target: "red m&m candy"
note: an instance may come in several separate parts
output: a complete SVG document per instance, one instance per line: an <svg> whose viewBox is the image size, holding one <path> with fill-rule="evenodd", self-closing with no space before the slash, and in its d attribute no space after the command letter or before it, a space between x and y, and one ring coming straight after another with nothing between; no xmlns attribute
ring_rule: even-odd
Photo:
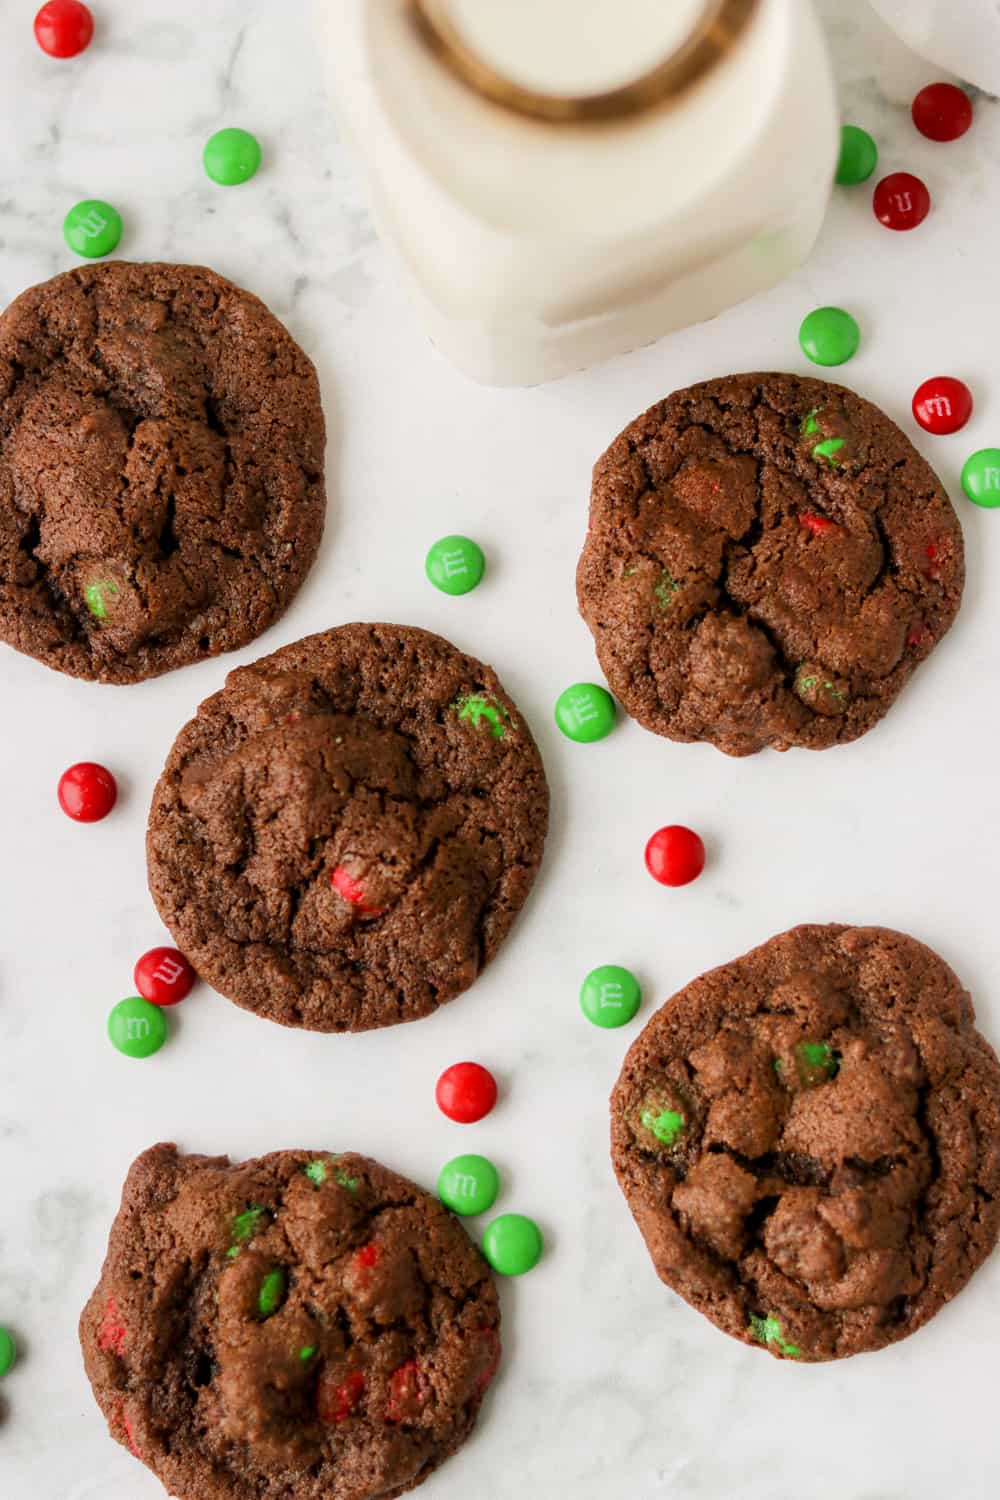
<svg viewBox="0 0 1000 1500"><path fill-rule="evenodd" d="M933 434L947 434L959 431L970 419L973 408L973 399L970 390L962 381L946 376L938 376L924 381L918 388L913 397L912 404L913 416L920 426Z"/></svg>
<svg viewBox="0 0 1000 1500"><path fill-rule="evenodd" d="M652 835L646 846L645 860L648 871L661 884L676 887L682 886L696 879L704 868L706 855L703 841L695 832L681 825L670 825L660 829Z"/></svg>
<svg viewBox="0 0 1000 1500"><path fill-rule="evenodd" d="M887 176L878 183L873 194L873 207L876 217L884 227L897 231L908 231L922 223L930 211L931 201L929 191L921 179L909 173L897 172Z"/></svg>
<svg viewBox="0 0 1000 1500"><path fill-rule="evenodd" d="M929 191L921 179L910 173L896 172L880 180L873 192L873 210L880 223L885 227L898 232L907 231L917 227L923 222L930 210L931 202Z"/></svg>
<svg viewBox="0 0 1000 1500"><path fill-rule="evenodd" d="M437 1105L448 1118L459 1123L473 1123L485 1117L493 1108L497 1099L497 1086L493 1075L485 1068L475 1062L461 1062L448 1067L438 1079L435 1092Z"/></svg>
<svg viewBox="0 0 1000 1500"><path fill-rule="evenodd" d="M912 101L911 112L914 125L926 138L939 142L950 142L964 135L972 123L973 110L971 101L962 89L952 83L938 82L927 86L920 90Z"/></svg>
<svg viewBox="0 0 1000 1500"><path fill-rule="evenodd" d="M94 28L93 17L88 7L79 0L48 0L36 14L34 25L35 36L39 46L49 55L58 58L67 58L75 56L84 50L92 40Z"/></svg>
<svg viewBox="0 0 1000 1500"><path fill-rule="evenodd" d="M75 821L88 822L100 821L110 813L117 799L117 786L114 776L104 767L96 763L84 762L73 765L64 772L58 783L58 800L64 812Z"/></svg>
<svg viewBox="0 0 1000 1500"><path fill-rule="evenodd" d="M134 971L134 984L140 996L157 1006L170 1006L183 1000L191 990L196 978L195 972L187 959L179 950L169 947L159 947L148 951L137 961Z"/></svg>

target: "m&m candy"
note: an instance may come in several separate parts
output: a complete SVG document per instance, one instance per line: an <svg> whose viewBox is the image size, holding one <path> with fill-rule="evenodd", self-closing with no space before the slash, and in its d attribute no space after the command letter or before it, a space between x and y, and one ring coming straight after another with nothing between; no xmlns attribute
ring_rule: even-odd
<svg viewBox="0 0 1000 1500"><path fill-rule="evenodd" d="M50 56L62 59L76 56L88 46L93 37L94 27L93 17L88 7L79 0L48 0L36 14L34 22L34 34L41 49Z"/></svg>
<svg viewBox="0 0 1000 1500"><path fill-rule="evenodd" d="M16 1362L17 1356L17 1350L15 1338L11 1331L0 1325L0 1378L8 1374Z"/></svg>
<svg viewBox="0 0 1000 1500"><path fill-rule="evenodd" d="M704 844L698 834L681 825L669 825L660 829L651 836L646 845L645 860L648 871L659 883L674 887L682 886L695 880L704 868L706 857Z"/></svg>
<svg viewBox="0 0 1000 1500"><path fill-rule="evenodd" d="M855 319L843 309L830 306L816 309L805 317L799 329L799 342L803 353L814 363L824 366L839 365L849 360L857 351L860 341L860 329Z"/></svg>
<svg viewBox="0 0 1000 1500"><path fill-rule="evenodd" d="M927 138L937 142L950 142L964 135L972 123L973 107L968 95L956 85L946 82L938 82L926 86L917 93L912 102L911 111L913 122L919 132Z"/></svg>
<svg viewBox="0 0 1000 1500"><path fill-rule="evenodd" d="M490 1266L501 1275L514 1277L525 1273L537 1266L543 1250L543 1237L538 1226L531 1218L515 1213L507 1213L493 1220L486 1229L483 1240L483 1252Z"/></svg>
<svg viewBox="0 0 1000 1500"><path fill-rule="evenodd" d="M140 996L151 1003L160 1006L170 1006L183 1000L189 993L196 979L195 972L187 959L179 950L169 947L157 947L143 954L137 962L134 971L134 982Z"/></svg>
<svg viewBox="0 0 1000 1500"><path fill-rule="evenodd" d="M902 232L914 229L926 219L931 207L930 193L922 180L910 173L898 172L887 176L878 183L873 194L873 209L876 217L883 226L889 229Z"/></svg>
<svg viewBox="0 0 1000 1500"><path fill-rule="evenodd" d="M441 1074L436 1085L435 1096L438 1107L450 1119L459 1123L473 1123L485 1117L493 1108L497 1099L497 1086L494 1077L487 1069L476 1063L467 1061L452 1065Z"/></svg>
<svg viewBox="0 0 1000 1500"><path fill-rule="evenodd" d="M970 390L963 382L952 377L938 376L926 380L919 386L912 399L912 410L915 419L921 427L937 435L954 433L964 427L971 417L973 409L973 398Z"/></svg>
<svg viewBox="0 0 1000 1500"><path fill-rule="evenodd" d="M452 1158L440 1171L437 1186L438 1198L452 1211L463 1216L479 1214L492 1207L498 1195L500 1183L497 1169L490 1160L480 1155L467 1154Z"/></svg>
<svg viewBox="0 0 1000 1500"><path fill-rule="evenodd" d="M425 560L425 572L429 581L440 591L452 596L464 595L474 589L482 580L485 570L485 558L482 550L475 541L461 535L456 534L441 538L430 547Z"/></svg>
<svg viewBox="0 0 1000 1500"><path fill-rule="evenodd" d="M859 127L849 124L842 126L840 154L836 171L836 182L841 185L855 185L866 180L872 175L878 160L877 146L872 136Z"/></svg>
<svg viewBox="0 0 1000 1500"><path fill-rule="evenodd" d="M114 776L104 767L96 763L83 762L75 764L66 770L60 778L57 791L59 804L68 817L80 822L96 822L108 816L117 801L117 786Z"/></svg>
<svg viewBox="0 0 1000 1500"><path fill-rule="evenodd" d="M641 1001L641 989L635 976L627 969L617 965L602 965L592 970L583 981L580 993L580 1005L584 1015L596 1026L607 1029L619 1027L626 1024L635 1016Z"/></svg>
<svg viewBox="0 0 1000 1500"><path fill-rule="evenodd" d="M206 174L219 185L240 185L250 180L259 169L262 155L259 142L249 131L235 127L227 127L213 134L206 143L203 152L203 164Z"/></svg>
<svg viewBox="0 0 1000 1500"><path fill-rule="evenodd" d="M121 216L113 206L100 200L84 200L71 207L64 220L63 233L67 245L74 253L89 258L103 257L115 250L121 239L123 228Z"/></svg>
<svg viewBox="0 0 1000 1500"><path fill-rule="evenodd" d="M984 448L973 453L963 466L961 477L962 487L968 499L982 508L995 508L1000 506L1000 448Z"/></svg>
<svg viewBox="0 0 1000 1500"><path fill-rule="evenodd" d="M614 727L616 716L615 701L605 688L593 683L577 683L564 690L557 699L554 712L557 725L567 738L580 743L592 743L606 737Z"/></svg>
<svg viewBox="0 0 1000 1500"><path fill-rule="evenodd" d="M137 996L126 998L113 1007L108 1018L107 1029L110 1040L118 1051L131 1058L145 1058L152 1055L161 1048L167 1039L168 1027L162 1008Z"/></svg>

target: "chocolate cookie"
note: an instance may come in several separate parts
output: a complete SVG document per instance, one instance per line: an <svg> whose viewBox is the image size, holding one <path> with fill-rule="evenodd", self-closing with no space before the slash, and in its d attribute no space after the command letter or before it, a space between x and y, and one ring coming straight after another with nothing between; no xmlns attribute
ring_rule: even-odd
<svg viewBox="0 0 1000 1500"><path fill-rule="evenodd" d="M917 941L889 930L832 925L800 927L695 980L661 1008L631 1047L612 1097L612 1153L615 1171L661 1279L724 1331L779 1357L818 1362L880 1348L917 1330L962 1288L994 1248L1000 1229L1000 1063L975 1026L973 1004L946 963Z"/></svg>
<svg viewBox="0 0 1000 1500"><path fill-rule="evenodd" d="M245 644L271 625L289 605L316 555L324 522L324 423L314 366L260 300L204 268L157 264L102 263L74 269L22 294L0 318L0 640L72 676L112 683L130 683Z"/></svg>
<svg viewBox="0 0 1000 1500"><path fill-rule="evenodd" d="M960 523L938 479L897 426L873 405L843 387L789 374L746 374L706 382L669 396L626 428L595 466L588 535L577 574L579 603L612 690L640 724L677 741L707 740L732 756L797 746L818 749L855 740L877 722L956 617L965 580Z"/></svg>
<svg viewBox="0 0 1000 1500"><path fill-rule="evenodd" d="M353 624L313 636L230 674L224 690L207 700L174 744L153 799L147 842L150 887L163 920L202 976L234 1002L279 1022L325 1031L361 1030L422 1017L465 990L496 951L528 894L541 858L547 826L548 794L541 760L527 727L492 670L427 631L390 625Z"/></svg>
<svg viewBox="0 0 1000 1500"><path fill-rule="evenodd" d="M80 1333L87 1374L113 1436L154 1472L172 1495L191 1500L387 1500L419 1484L468 1437L500 1357L498 1298L487 1265L455 1218L420 1188L362 1156L283 1151L235 1166L225 1157L181 1156L172 1145L159 1145L141 1155L129 1171L99 1284L81 1316Z"/></svg>

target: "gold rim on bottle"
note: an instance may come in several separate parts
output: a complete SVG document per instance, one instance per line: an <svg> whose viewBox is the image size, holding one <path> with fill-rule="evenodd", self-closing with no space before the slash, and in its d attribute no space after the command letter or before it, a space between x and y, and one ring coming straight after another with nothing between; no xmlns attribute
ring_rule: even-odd
<svg viewBox="0 0 1000 1500"><path fill-rule="evenodd" d="M551 95L528 88L502 75L467 43L449 15L447 0L405 0L420 37L457 78L484 97L510 111L553 124L619 120L678 99L733 52L763 0L707 0L702 17L686 41L660 63L628 83L606 91L580 95Z"/></svg>

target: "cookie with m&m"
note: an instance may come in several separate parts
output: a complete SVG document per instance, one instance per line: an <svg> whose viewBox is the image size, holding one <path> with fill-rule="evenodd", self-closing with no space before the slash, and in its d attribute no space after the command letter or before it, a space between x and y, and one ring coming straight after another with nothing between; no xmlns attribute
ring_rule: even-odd
<svg viewBox="0 0 1000 1500"><path fill-rule="evenodd" d="M521 714L491 669L429 632L395 625L353 624L310 637L236 671L179 734L154 794L147 841L150 886L162 919L198 974L238 1004L281 1023L325 1031L363 1030L422 1017L465 990L498 949L529 893L542 855L548 816L548 791L539 753Z"/></svg>
<svg viewBox="0 0 1000 1500"><path fill-rule="evenodd" d="M971 1000L945 962L917 940L887 929L810 925L797 928L696 979L664 1005L630 1048L612 1097L612 1155L615 1172L661 1280L729 1335L786 1360L824 1361L881 1348L916 1331L962 1289L993 1249L1000 1231L1000 1062L977 1028Z"/></svg>
<svg viewBox="0 0 1000 1500"><path fill-rule="evenodd" d="M500 1360L500 1308L489 1266L458 1221L434 1196L360 1154L285 1150L237 1165L225 1157L182 1155L172 1145L158 1145L142 1154L130 1169L99 1282L81 1316L80 1333L86 1370L111 1434L152 1470L172 1495L231 1500L279 1492L290 1500L336 1495L337 1500L372 1500L410 1490L439 1466L468 1437Z"/></svg>
<svg viewBox="0 0 1000 1500"><path fill-rule="evenodd" d="M730 375L674 393L633 422L598 461L594 472L589 530L577 571L578 598L611 692L643 726L676 741L708 741L731 756L749 755L765 747L821 749L855 740L880 720L956 616L965 582L960 523L938 478L897 425L871 403L842 386L790 373Z"/></svg>

